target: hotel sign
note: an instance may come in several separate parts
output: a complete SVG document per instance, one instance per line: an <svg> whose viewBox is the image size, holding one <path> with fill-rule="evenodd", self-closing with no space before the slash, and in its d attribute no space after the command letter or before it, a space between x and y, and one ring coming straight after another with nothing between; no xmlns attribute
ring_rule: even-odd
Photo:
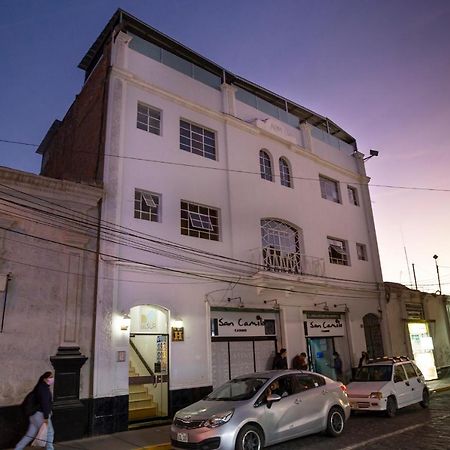
<svg viewBox="0 0 450 450"><path fill-rule="evenodd" d="M306 332L308 337L320 337L345 336L345 326L343 321L339 318L324 318L322 319L318 318L313 319L308 319L305 321L306 327Z"/></svg>
<svg viewBox="0 0 450 450"><path fill-rule="evenodd" d="M230 337L245 336L249 337L264 336L276 336L276 331L275 322L276 315L272 313L256 312L243 312L211 311L211 335L214 337Z"/></svg>

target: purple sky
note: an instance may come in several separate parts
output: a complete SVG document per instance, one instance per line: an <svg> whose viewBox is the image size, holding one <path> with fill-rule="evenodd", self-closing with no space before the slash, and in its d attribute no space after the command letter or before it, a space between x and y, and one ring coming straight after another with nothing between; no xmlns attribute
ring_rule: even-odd
<svg viewBox="0 0 450 450"><path fill-rule="evenodd" d="M446 0L309 0L243 0L222 2L211 0L41 0L0 0L1 66L0 139L39 144L54 119L61 119L82 86L83 74L77 65L116 9L120 7L229 70L328 117L356 138L360 151L367 154L372 147L381 153L366 163L372 185L434 188L448 190L447 192L379 187L370 187L384 279L409 285L413 280L405 260L415 264L419 288L435 292L438 287L433 255L438 254L443 293L450 293L450 82L450 2ZM33 147L0 143L0 165L38 173L41 162Z"/></svg>

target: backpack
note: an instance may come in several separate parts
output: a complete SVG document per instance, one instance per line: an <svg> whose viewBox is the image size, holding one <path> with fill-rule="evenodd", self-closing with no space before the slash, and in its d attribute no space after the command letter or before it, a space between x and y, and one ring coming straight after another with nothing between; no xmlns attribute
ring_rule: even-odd
<svg viewBox="0 0 450 450"><path fill-rule="evenodd" d="M28 417L34 414L38 411L39 405L39 404L35 396L34 391L30 391L26 396L23 401L21 405L22 410L27 417Z"/></svg>

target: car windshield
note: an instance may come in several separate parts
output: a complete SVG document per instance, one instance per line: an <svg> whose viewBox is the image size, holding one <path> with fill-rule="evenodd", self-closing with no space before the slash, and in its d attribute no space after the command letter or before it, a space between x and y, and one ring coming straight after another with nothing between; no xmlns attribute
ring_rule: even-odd
<svg viewBox="0 0 450 450"><path fill-rule="evenodd" d="M253 378L239 378L231 380L215 390L206 397L205 400L230 401L247 400L253 397L268 380L268 378Z"/></svg>
<svg viewBox="0 0 450 450"><path fill-rule="evenodd" d="M392 365L372 365L374 366L368 365L370 366L364 366L358 369L354 378L354 381L366 382L375 381L390 381L392 374Z"/></svg>

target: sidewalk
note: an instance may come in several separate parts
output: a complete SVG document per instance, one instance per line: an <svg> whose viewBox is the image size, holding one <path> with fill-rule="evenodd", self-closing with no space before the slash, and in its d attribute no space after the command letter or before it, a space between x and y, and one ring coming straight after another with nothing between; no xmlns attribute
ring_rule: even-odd
<svg viewBox="0 0 450 450"><path fill-rule="evenodd" d="M153 450L171 450L170 439L170 425L157 425L157 426L132 430L119 433L86 438L78 440L61 442L55 444L55 450ZM450 377L431 381L426 383L432 393L437 393L450 390Z"/></svg>

